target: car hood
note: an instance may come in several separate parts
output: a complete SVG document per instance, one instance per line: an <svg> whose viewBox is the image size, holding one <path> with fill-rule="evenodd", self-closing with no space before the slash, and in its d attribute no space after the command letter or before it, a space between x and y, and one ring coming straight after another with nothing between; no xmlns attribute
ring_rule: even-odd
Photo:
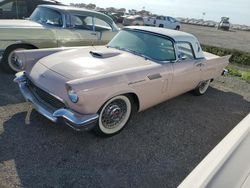
<svg viewBox="0 0 250 188"><path fill-rule="evenodd" d="M118 50L105 47L107 46L100 46L98 47L88 47L77 49L71 49L56 53L41 59L38 63L41 64L51 70L70 80L75 79L84 78L111 73L119 71L129 70L135 68L141 67L146 65L150 65L152 62L141 57L128 52Z"/></svg>
<svg viewBox="0 0 250 188"><path fill-rule="evenodd" d="M42 25L36 22L28 20L0 20L0 28L22 28L33 27L38 28L42 27Z"/></svg>

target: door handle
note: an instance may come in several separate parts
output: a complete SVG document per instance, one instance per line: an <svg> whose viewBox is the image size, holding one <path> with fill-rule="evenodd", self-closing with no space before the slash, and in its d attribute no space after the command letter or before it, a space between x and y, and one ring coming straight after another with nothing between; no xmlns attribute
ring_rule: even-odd
<svg viewBox="0 0 250 188"><path fill-rule="evenodd" d="M96 35L94 36L98 35L95 33L91 33L91 35Z"/></svg>

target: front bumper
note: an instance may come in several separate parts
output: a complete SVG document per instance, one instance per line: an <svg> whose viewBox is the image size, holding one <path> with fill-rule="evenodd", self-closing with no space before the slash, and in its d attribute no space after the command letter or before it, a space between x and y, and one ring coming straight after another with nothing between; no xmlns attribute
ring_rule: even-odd
<svg viewBox="0 0 250 188"><path fill-rule="evenodd" d="M75 112L71 110L66 108L62 108L55 110L53 110L47 106L37 98L29 88L28 86L27 79L24 72L21 72L16 74L16 79L15 77L14 82L18 83L20 90L26 101L31 102L33 107L41 114L53 122L58 122L62 120L68 125L74 129L78 131L85 130L89 130L93 128L96 124L99 117L98 114L84 115Z"/></svg>

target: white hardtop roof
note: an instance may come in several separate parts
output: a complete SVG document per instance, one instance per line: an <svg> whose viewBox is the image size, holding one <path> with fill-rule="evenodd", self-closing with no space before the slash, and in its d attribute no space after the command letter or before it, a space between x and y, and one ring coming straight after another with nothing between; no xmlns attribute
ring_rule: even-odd
<svg viewBox="0 0 250 188"><path fill-rule="evenodd" d="M191 44L193 48L195 55L196 58L204 58L204 54L203 53L199 42L197 38L193 35L185 32L174 30L163 28L156 27L142 26L129 26L127 27L123 27L126 29L136 30L149 32L161 35L166 35L164 36L169 37L172 39L176 42L187 42Z"/></svg>
<svg viewBox="0 0 250 188"><path fill-rule="evenodd" d="M127 27L123 27L125 28L138 30L152 32L157 34L164 35L173 39L178 42L179 41L188 41L192 42L195 41L193 40L198 41L196 37L193 35L185 32L169 29L157 27L141 26L129 26Z"/></svg>

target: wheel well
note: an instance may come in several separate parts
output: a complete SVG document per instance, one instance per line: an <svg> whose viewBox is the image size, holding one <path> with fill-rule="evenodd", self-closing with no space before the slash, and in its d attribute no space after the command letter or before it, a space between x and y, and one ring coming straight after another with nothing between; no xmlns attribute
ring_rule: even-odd
<svg viewBox="0 0 250 188"><path fill-rule="evenodd" d="M140 107L139 99L137 95L134 93L129 93L125 94L127 96L131 99L129 100L133 100L130 102L134 102L133 103L136 108L136 111L139 111Z"/></svg>
<svg viewBox="0 0 250 188"><path fill-rule="evenodd" d="M32 49L39 49L35 46L30 44L24 43L16 43L18 44L13 44L7 47L5 51L9 50L7 49L15 48L24 47Z"/></svg>

